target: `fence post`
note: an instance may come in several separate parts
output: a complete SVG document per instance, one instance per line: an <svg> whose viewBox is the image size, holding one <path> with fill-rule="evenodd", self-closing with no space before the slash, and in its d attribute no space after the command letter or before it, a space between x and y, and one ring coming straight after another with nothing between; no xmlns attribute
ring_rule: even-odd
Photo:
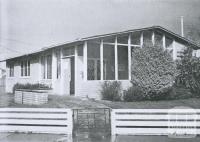
<svg viewBox="0 0 200 142"><path fill-rule="evenodd" d="M72 135L73 129L73 117L72 110L71 109L67 109L67 113L68 127L68 135Z"/></svg>
<svg viewBox="0 0 200 142"><path fill-rule="evenodd" d="M116 120L115 115L115 110L113 108L111 111L111 133L112 135L116 135L116 131L115 118Z"/></svg>

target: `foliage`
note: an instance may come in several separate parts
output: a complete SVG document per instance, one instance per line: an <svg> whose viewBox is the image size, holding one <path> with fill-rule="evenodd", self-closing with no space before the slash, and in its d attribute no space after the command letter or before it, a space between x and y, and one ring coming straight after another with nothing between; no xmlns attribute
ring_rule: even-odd
<svg viewBox="0 0 200 142"><path fill-rule="evenodd" d="M13 94L15 90L20 89L27 89L32 90L47 89L52 89L50 87L44 84L38 84L40 83L33 84L29 84L31 83L24 84L16 83L13 87Z"/></svg>
<svg viewBox="0 0 200 142"><path fill-rule="evenodd" d="M182 85L189 89L194 93L199 96L200 96L200 58L194 57L192 55L192 50L191 48L187 48L189 49L185 50L184 55L178 64L177 67L180 71L180 73L177 78L176 83L178 85Z"/></svg>
<svg viewBox="0 0 200 142"><path fill-rule="evenodd" d="M158 98L159 99L164 98L169 89L171 88L174 83L175 79L178 74L178 72L176 68L176 65L172 58L170 54L167 50L163 50L162 46L156 45L155 47L151 44L145 43L147 44L144 44L143 48L135 48L132 52L132 83L133 85L137 85L142 88L146 96L145 98L152 99Z"/></svg>
<svg viewBox="0 0 200 142"><path fill-rule="evenodd" d="M136 101L140 101L145 100L144 92L141 90L143 89L137 86L131 86L131 87L124 91L123 98L124 101L129 102Z"/></svg>
<svg viewBox="0 0 200 142"><path fill-rule="evenodd" d="M104 82L101 86L101 88L100 92L103 100L118 101L122 100L121 99L121 82L113 81L108 81Z"/></svg>

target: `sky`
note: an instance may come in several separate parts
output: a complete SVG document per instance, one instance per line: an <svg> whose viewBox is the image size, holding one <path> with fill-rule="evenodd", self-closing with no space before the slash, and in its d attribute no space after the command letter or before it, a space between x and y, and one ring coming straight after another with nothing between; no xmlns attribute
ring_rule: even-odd
<svg viewBox="0 0 200 142"><path fill-rule="evenodd" d="M149 26L158 25L170 30L180 35L180 17L184 15L184 32L187 33L188 27L193 26L200 29L200 0L0 0L0 60L6 58L20 55L25 53L29 53L54 44L58 44L74 40L80 38L101 34L116 32L138 28L149 27Z"/></svg>

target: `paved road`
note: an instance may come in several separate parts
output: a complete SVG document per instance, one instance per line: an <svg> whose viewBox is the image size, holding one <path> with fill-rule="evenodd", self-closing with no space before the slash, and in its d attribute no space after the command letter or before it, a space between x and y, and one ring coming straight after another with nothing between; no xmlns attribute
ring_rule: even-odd
<svg viewBox="0 0 200 142"><path fill-rule="evenodd" d="M47 134L35 134L9 133L0 133L0 142L71 142L71 139L67 139L67 137L63 135ZM192 138L188 138L182 139L184 138L179 138L173 139L175 138L169 138L166 136L117 136L114 141L115 142L200 142L200 137ZM93 138L82 136L84 137L80 140L74 139L74 142L111 142L111 139L109 138L101 138L99 137Z"/></svg>

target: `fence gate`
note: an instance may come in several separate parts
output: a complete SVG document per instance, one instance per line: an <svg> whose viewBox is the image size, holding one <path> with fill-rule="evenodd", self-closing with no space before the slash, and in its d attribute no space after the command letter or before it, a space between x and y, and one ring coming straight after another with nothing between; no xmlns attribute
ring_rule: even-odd
<svg viewBox="0 0 200 142"><path fill-rule="evenodd" d="M110 135L111 131L110 114L110 109L108 108L91 108L89 109L74 109L73 112L73 121L74 125L73 130L74 134L77 139L82 140L85 138L89 139L91 135L100 134L98 135L103 137L106 135Z"/></svg>

